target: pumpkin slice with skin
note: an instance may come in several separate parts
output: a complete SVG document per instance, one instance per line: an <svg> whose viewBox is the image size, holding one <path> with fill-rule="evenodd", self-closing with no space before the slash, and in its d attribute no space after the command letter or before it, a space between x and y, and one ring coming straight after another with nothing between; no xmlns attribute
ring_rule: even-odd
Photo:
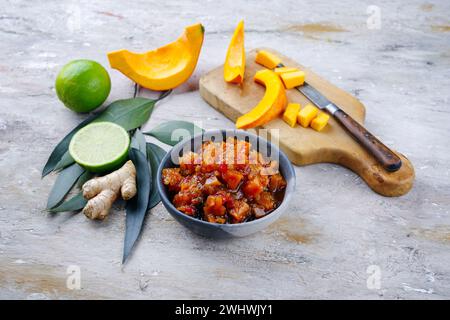
<svg viewBox="0 0 450 320"><path fill-rule="evenodd" d="M245 60L244 37L244 21L240 21L235 30L228 48L226 57L224 65L224 81L231 83L236 83L240 84L244 81L245 65Z"/></svg>
<svg viewBox="0 0 450 320"><path fill-rule="evenodd" d="M111 67L118 70L131 79L143 87L153 90L161 91L175 88L186 81L191 75L195 69L203 42L204 32L204 27L199 23L185 28L184 33L175 41L157 49L143 53L136 53L125 50L119 50L108 53L108 57Z"/></svg>
<svg viewBox="0 0 450 320"><path fill-rule="evenodd" d="M236 127L240 129L247 129L263 125L275 118L284 111L287 101L284 86L278 75L271 70L265 69L257 72L254 77L254 81L265 86L266 90L263 98L251 111L238 118L236 122Z"/></svg>

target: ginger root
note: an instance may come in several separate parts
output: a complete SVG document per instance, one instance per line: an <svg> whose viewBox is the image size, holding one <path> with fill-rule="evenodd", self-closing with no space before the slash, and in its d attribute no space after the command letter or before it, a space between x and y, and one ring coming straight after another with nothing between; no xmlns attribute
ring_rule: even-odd
<svg viewBox="0 0 450 320"><path fill-rule="evenodd" d="M86 182L82 187L83 194L84 198L89 200L83 210L83 212L89 219L103 219L107 216L112 205L119 195L119 191L124 200L128 200L134 197L136 193L136 170L134 165L130 159L119 169L105 176L92 179Z"/></svg>

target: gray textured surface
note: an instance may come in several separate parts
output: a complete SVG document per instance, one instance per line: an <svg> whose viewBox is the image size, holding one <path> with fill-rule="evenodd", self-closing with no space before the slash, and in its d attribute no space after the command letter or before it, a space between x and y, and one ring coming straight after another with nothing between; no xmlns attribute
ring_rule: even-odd
<svg viewBox="0 0 450 320"><path fill-rule="evenodd" d="M369 30L366 25L368 4L344 0L333 6L327 1L247 1L242 6L233 1L185 1L181 3L162 1L103 1L97 4L90 1L1 1L0 28L0 256L0 298L338 298L420 298L450 298L450 170L448 165L450 158L450 29L448 1L376 1L381 10L381 30ZM157 47L178 36L185 25L200 21L206 26L206 36L199 64L193 77L157 107L147 127L168 119L208 120L207 128L232 128L233 124L202 101L196 89L199 75L222 62L232 30L240 17L246 20L246 47L271 46L299 61L360 98L367 108L367 127L387 143L408 156L416 167L417 179L412 191L401 198L385 198L373 193L354 173L334 165L323 164L297 168L298 189L295 201L282 219L264 231L242 240L214 241L196 236L174 221L160 204L148 217L142 237L130 261L123 268L120 262L124 232L124 211L116 209L104 223L89 222L84 216L65 213L52 216L42 211L55 176L40 180L40 171L54 145L84 117L64 108L55 96L53 82L58 69L72 58L91 58L107 65L105 52L124 47L138 51ZM113 86L108 101L132 96L132 84L119 73L110 69ZM67 290L66 269L70 264L81 267L81 290ZM381 271L381 289L369 290L366 284L368 265L378 265ZM329 26L339 26L344 32L325 32ZM320 23L322 27L312 30L304 26L310 23Z"/></svg>

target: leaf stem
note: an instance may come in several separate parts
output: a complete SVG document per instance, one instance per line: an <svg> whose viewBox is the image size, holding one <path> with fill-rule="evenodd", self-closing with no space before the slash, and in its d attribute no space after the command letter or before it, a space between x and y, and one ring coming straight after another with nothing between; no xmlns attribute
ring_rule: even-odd
<svg viewBox="0 0 450 320"><path fill-rule="evenodd" d="M163 91L160 95L156 100L155 102L157 102L167 97L172 91L172 89L170 89L166 91Z"/></svg>
<svg viewBox="0 0 450 320"><path fill-rule="evenodd" d="M137 98L136 97L138 94L140 90L140 87L138 83L135 83L134 87L134 91L133 98Z"/></svg>

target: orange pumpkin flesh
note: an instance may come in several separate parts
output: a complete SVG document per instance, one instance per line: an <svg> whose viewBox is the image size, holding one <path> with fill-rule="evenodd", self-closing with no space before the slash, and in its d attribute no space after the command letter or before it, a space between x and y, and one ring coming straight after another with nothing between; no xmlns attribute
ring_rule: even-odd
<svg viewBox="0 0 450 320"><path fill-rule="evenodd" d="M125 50L119 50L108 53L108 57L111 67L118 70L131 79L143 87L153 90L161 91L175 88L186 81L191 75L195 69L203 42L204 32L204 27L200 24L195 24L186 28L183 34L175 41L157 49L143 53L136 53Z"/></svg>
<svg viewBox="0 0 450 320"><path fill-rule="evenodd" d="M245 70L245 59L244 36L244 22L240 21L235 30L228 48L226 58L224 65L224 78L226 82L239 84L243 82Z"/></svg>
<svg viewBox="0 0 450 320"><path fill-rule="evenodd" d="M284 86L277 74L270 70L266 69L257 72L254 77L254 81L265 86L266 90L263 98L251 111L238 118L236 122L236 127L240 129L247 129L263 125L275 118L284 111L287 101Z"/></svg>

